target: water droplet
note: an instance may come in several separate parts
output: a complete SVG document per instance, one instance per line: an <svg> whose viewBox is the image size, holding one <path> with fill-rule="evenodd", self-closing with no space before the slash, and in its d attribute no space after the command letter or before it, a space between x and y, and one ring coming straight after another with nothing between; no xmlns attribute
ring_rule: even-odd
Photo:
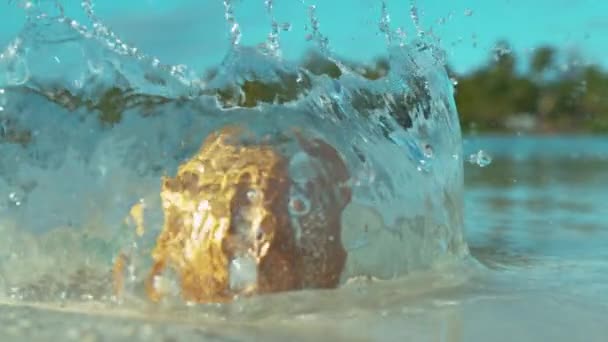
<svg viewBox="0 0 608 342"><path fill-rule="evenodd" d="M507 45L502 43L500 43L493 48L494 59L497 61L501 59L504 56L511 54L512 52L511 48Z"/></svg>
<svg viewBox="0 0 608 342"><path fill-rule="evenodd" d="M223 0L224 10L224 16L227 23L229 27L230 35L230 40L232 45L235 46L239 45L241 37L241 33L239 25L235 18L233 4L232 6L232 1L228 0Z"/></svg>
<svg viewBox="0 0 608 342"><path fill-rule="evenodd" d="M418 164L417 169L419 172L428 173L431 171L431 163L427 160L421 159Z"/></svg>
<svg viewBox="0 0 608 342"><path fill-rule="evenodd" d="M239 256L235 258L230 262L229 273L229 285L232 290L241 290L245 289L250 286L254 285L257 281L257 266L255 260L248 254L244 256Z"/></svg>
<svg viewBox="0 0 608 342"><path fill-rule="evenodd" d="M257 190L253 189L252 189L248 191L247 191L246 195L249 201L251 202L255 202L259 200L261 196L261 195Z"/></svg>
<svg viewBox="0 0 608 342"><path fill-rule="evenodd" d="M329 42L328 38L323 35L320 30L320 22L316 14L316 6L311 4L308 8L308 14L311 32L306 36L306 41L315 41L317 44L321 52L324 54L328 53L329 47ZM308 27L305 27L305 30L308 30Z"/></svg>
<svg viewBox="0 0 608 342"><path fill-rule="evenodd" d="M492 160L491 156L486 152L482 150L477 151L479 152L474 153L469 156L469 163L477 165L481 167L485 167L491 164Z"/></svg>
<svg viewBox="0 0 608 342"><path fill-rule="evenodd" d="M424 31L421 26L420 23L420 16L416 4L417 3L413 0L410 3L410 17L419 37L421 37L424 35Z"/></svg>
<svg viewBox="0 0 608 342"><path fill-rule="evenodd" d="M381 5L381 19L379 25L380 32L382 32L385 36L387 42L390 46L392 39L391 28L390 26L391 22L390 15L387 9L386 2L382 0Z"/></svg>
<svg viewBox="0 0 608 342"><path fill-rule="evenodd" d="M11 192L9 195L9 201L15 205L16 206L20 206L22 202L22 197L16 192Z"/></svg>

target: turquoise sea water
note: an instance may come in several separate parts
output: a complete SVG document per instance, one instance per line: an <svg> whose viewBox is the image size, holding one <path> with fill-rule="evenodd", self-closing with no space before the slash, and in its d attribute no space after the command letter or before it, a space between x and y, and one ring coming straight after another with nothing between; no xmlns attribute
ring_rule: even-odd
<svg viewBox="0 0 608 342"><path fill-rule="evenodd" d="M465 140L465 149L474 152L482 149L494 157L492 164L485 168L466 165L466 218L469 242L473 247L477 244L494 246L497 250L504 250L518 261L518 257L533 259L554 258L568 260L580 258L591 258L604 259L608 250L604 249L608 236L606 172L608 168L608 139L604 137L580 136L533 137L519 136L498 136L494 137L470 137Z"/></svg>

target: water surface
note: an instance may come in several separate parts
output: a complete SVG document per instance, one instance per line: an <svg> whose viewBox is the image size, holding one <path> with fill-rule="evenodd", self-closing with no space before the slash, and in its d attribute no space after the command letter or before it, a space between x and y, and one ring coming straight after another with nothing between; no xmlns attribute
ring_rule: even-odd
<svg viewBox="0 0 608 342"><path fill-rule="evenodd" d="M416 273L404 278L386 282L355 281L337 290L293 293L240 301L226 307L148 307L117 306L93 302L66 303L62 305L13 302L2 307L5 340L29 337L36 339L59 338L88 338L122 340L136 339L156 340L198 338L213 340L280 340L288 337L306 341L325 338L370 341L414 340L419 341L577 341L604 341L608 333L605 320L608 314L608 264L605 246L608 242L608 229L605 185L608 181L607 138L597 137L466 137L464 144L466 153L474 153L483 148L494 160L484 168L466 163L465 219L467 239L474 259L463 264L441 266L431 271Z"/></svg>

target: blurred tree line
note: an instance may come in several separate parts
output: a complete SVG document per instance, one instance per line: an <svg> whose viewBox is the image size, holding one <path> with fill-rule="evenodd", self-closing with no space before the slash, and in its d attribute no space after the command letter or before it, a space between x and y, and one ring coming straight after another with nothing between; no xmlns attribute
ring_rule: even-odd
<svg viewBox="0 0 608 342"><path fill-rule="evenodd" d="M608 73L594 65L579 65L576 56L572 55L560 62L560 53L553 47L540 47L534 51L524 72L517 70L518 63L517 56L511 52L506 43L500 42L487 64L466 75L452 75L458 82L455 96L464 131L521 131L548 132L608 132Z"/></svg>

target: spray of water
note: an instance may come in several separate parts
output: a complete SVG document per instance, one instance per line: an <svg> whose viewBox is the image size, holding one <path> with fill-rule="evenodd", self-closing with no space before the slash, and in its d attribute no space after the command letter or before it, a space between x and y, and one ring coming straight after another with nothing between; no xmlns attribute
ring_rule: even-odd
<svg viewBox="0 0 608 342"><path fill-rule="evenodd" d="M230 35L230 41L232 46L235 47L240 44L241 36L241 32L240 27L235 17L233 5L231 0L223 0L223 3L225 12L224 16L227 23Z"/></svg>
<svg viewBox="0 0 608 342"><path fill-rule="evenodd" d="M372 66L358 66L334 55L317 15L317 7L302 1L309 22L307 39L315 42L316 55L302 63L282 60L280 30L289 30L290 24L278 24L272 0L263 2L270 21L270 33L261 47L243 46L234 1L223 0L230 49L221 65L204 75L183 66L166 65L125 41L98 17L90 0L80 2L89 23L79 23L69 18L59 6L53 12L36 10L21 34L0 55L0 192L7 194L6 201L0 201L0 226L22 227L37 252L12 260L11 269L36 270L37 275L50 272L53 263L66 268L54 281L63 282L61 276L82 266L78 260L95 259L100 265L114 259L120 250L129 250L130 278L134 284L145 278L146 253L141 252L154 243L154 233L141 238L126 234L124 218L129 207L145 199L148 231L158 233L162 220L162 209L158 199L160 177L175 172L177 166L195 153L206 136L227 124L238 124L271 141L277 141L295 164L299 151L289 134L295 127L332 145L345 161L351 177L347 185L353 189L352 205L345 209L342 238L349 254L342 281L362 275L388 279L467 254L461 231L462 163L458 119L452 96L453 87L442 63L441 50L425 39L414 1L410 15L419 39L406 42L404 29L391 29L391 16L385 2L380 2L379 29L387 44L387 57ZM40 239L34 234L61 231L75 240L72 261L57 257L43 245L49 239L68 239L63 235ZM315 208L316 200L294 190L290 200L290 215L297 217ZM24 289L24 284L38 281L30 271L27 276L18 272L9 275L3 282ZM240 287L251 278L249 273L236 278ZM233 270L248 269L238 259ZM57 43L57 36L70 38Z"/></svg>

